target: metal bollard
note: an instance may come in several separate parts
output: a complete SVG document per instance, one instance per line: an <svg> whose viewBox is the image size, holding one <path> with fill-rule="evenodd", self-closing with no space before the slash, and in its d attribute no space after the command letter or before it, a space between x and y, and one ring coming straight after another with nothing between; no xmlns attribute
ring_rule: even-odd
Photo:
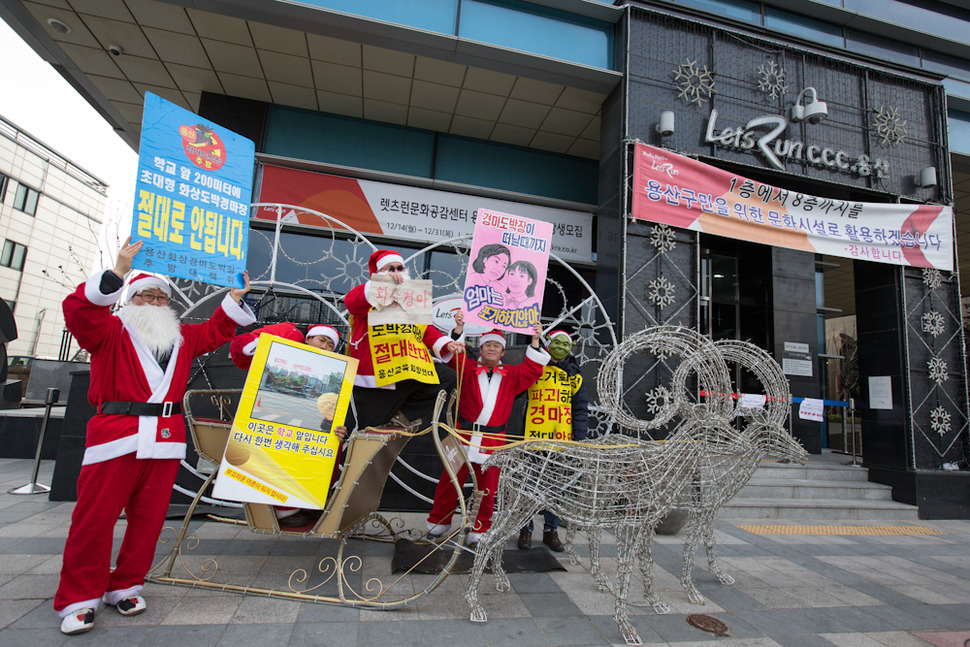
<svg viewBox="0 0 970 647"><path fill-rule="evenodd" d="M33 494L46 493L50 491L49 486L37 483L43 444L52 406L57 403L59 396L59 389L53 388L48 388L45 400L45 411L37 446L31 481L27 484L20 487L9 490L8 494Z"/></svg>

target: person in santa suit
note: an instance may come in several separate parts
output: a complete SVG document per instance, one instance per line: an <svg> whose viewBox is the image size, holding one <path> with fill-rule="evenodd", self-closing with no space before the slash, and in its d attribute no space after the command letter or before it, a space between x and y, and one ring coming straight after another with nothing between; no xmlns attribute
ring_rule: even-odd
<svg viewBox="0 0 970 647"><path fill-rule="evenodd" d="M271 324L246 333L240 334L233 338L230 344L230 358L237 367L248 371L261 334L271 334L292 341L303 343L323 350L333 352L339 342L340 335L336 329L328 325L322 324L311 326L305 336L293 322L283 322L275 324Z"/></svg>
<svg viewBox="0 0 970 647"><path fill-rule="evenodd" d="M505 444L505 428L509 418L515 397L526 390L537 381L550 358L549 354L540 348L541 323L534 325L534 334L521 365L502 365L506 342L503 331L494 330L482 335L479 341L479 359L476 363L465 355L457 355L452 361L461 378L458 413L459 433L469 441L464 447L475 474L478 489L484 493L474 525L464 541L472 547L490 527L500 468L492 467L483 471L481 467L490 454L489 448ZM437 485L432 508L427 521L428 538L434 541L439 540L450 528L458 495L444 471ZM462 484L468 475L468 465L463 465L457 474L457 480Z"/></svg>
<svg viewBox="0 0 970 647"><path fill-rule="evenodd" d="M98 409L87 425L86 447L77 486L77 500L64 550L60 582L53 602L64 634L76 634L90 630L101 602L114 606L125 617L143 612L147 605L141 594L165 517L179 464L186 451L186 430L180 408L194 358L217 349L232 338L238 325L246 326L256 322L252 312L240 299L250 290L248 274L244 273L244 287L230 290L210 319L203 323L182 325L168 305L172 291L166 279L141 273L129 279L127 302L113 316L109 307L119 300L124 280L144 242L131 243L130 236L119 252L115 267L92 276L63 301L66 327L91 355L89 402ZM128 523L114 570L111 566L113 529L123 509Z"/></svg>
<svg viewBox="0 0 970 647"><path fill-rule="evenodd" d="M338 330L326 324L311 325L305 336L293 322L275 323L235 336L230 343L230 358L239 369L249 370L261 334L270 334L292 341L303 343L322 350L332 352L340 341ZM303 528L313 523L320 516L319 511L313 511L287 506L273 506L279 526L286 528ZM317 406L322 416L321 429L328 433L332 431L342 443L346 435L346 425L333 426L337 395L332 393L323 393L317 401ZM336 481L340 459L339 454L330 481ZM327 407L321 406L321 401L327 402Z"/></svg>
<svg viewBox="0 0 970 647"><path fill-rule="evenodd" d="M353 390L357 428L379 427L390 421L398 412L411 421L430 424L435 401L440 391L450 392L455 386L456 378L452 370L432 358L432 354L442 362L447 362L453 355L465 351L461 335L449 337L430 325L390 324L371 326L368 320L368 313L394 305L384 283L369 280L363 284L355 287L345 296L344 303L351 317L351 330L348 344L349 354L359 362ZM394 250L380 249L371 254L368 264L370 276L385 274L397 285L409 278L402 256Z"/></svg>

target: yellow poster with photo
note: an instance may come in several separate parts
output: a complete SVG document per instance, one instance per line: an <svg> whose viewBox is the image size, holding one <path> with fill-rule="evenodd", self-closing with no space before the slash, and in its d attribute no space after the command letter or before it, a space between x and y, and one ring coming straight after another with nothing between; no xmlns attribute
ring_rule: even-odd
<svg viewBox="0 0 970 647"><path fill-rule="evenodd" d="M244 387L213 493L215 497L227 500L278 505L310 509L324 509L330 488L331 479L339 454L340 441L331 429L344 424L358 364L358 360L264 333L259 341Z"/></svg>

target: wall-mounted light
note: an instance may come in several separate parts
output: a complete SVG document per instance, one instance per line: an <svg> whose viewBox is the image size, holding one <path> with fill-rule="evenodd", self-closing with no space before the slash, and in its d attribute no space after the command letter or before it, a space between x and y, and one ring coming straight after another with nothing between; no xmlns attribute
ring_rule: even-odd
<svg viewBox="0 0 970 647"><path fill-rule="evenodd" d="M797 96L795 104L791 110L791 120L795 122L804 120L809 123L814 124L818 123L828 116L827 106L826 103L818 100L817 91L814 87L805 87ZM803 101L809 93L811 97L803 106Z"/></svg>
<svg viewBox="0 0 970 647"><path fill-rule="evenodd" d="M921 169L915 178L917 187L924 188L931 188L937 186L937 173L935 167L927 167L922 169Z"/></svg>
<svg viewBox="0 0 970 647"><path fill-rule="evenodd" d="M660 116L660 120L656 125L656 132L662 136L669 136L674 134L675 128L675 113L672 111L663 111Z"/></svg>

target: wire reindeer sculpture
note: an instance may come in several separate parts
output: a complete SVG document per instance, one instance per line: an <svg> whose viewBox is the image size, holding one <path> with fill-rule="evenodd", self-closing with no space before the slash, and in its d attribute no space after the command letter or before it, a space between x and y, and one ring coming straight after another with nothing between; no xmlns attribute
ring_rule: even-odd
<svg viewBox="0 0 970 647"><path fill-rule="evenodd" d="M616 532L618 560L614 618L627 644L643 644L627 614L627 594L635 556L644 549L656 526L677 502L683 501L708 455L745 455L751 452L751 441L726 423L733 409L727 365L712 341L688 329L668 325L644 330L621 343L605 358L597 384L602 398L619 400L619 373L626 358L644 349L658 356L678 355L683 359L672 377L669 399L653 420L641 421L616 408L613 416L627 432L659 428L679 415L682 423L662 444L622 434L609 435L593 444L550 441L526 443L495 453L486 465L501 465L493 525L481 539L466 591L472 622L486 622L487 616L477 594L485 568L490 561L499 591L510 590L510 582L501 567L501 553L506 541L541 509L551 510L572 526L595 529L614 528ZM690 379L711 396L703 403L692 402L687 386ZM641 574L648 583L652 572L649 560L640 559Z"/></svg>
<svg viewBox="0 0 970 647"><path fill-rule="evenodd" d="M733 417L740 416L746 420L741 434L750 441L746 452L734 453L718 451L716 445L702 458L691 487L685 490L686 496L675 504L675 508L686 510L688 516L681 582L691 602L705 603L692 577L694 559L700 540L704 541L711 573L723 584L734 584L734 578L720 569L717 559L714 520L720 508L734 497L753 475L762 459L768 458L803 463L807 457L805 450L786 430L785 423L790 412L790 393L787 379L776 361L762 349L745 341L723 340L714 344L723 360L751 372L760 384L766 397L763 409L749 409L739 398L734 409L722 423L727 425ZM611 591L611 586L599 563L600 530L590 527L587 531L590 547L590 570L600 590ZM652 589L652 576L644 575L645 599L658 613L666 613L670 608ZM641 573L652 564L652 532L645 540L641 556ZM571 541L578 528L570 525L565 544L572 563L580 563Z"/></svg>

